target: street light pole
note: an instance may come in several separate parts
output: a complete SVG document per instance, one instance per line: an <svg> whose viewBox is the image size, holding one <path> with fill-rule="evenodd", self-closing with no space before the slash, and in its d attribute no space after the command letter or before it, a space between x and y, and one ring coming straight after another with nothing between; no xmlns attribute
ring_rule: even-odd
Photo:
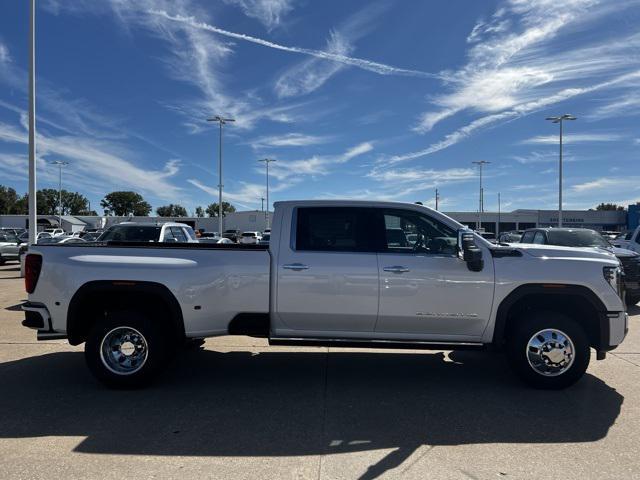
<svg viewBox="0 0 640 480"><path fill-rule="evenodd" d="M476 161L470 162L479 166L479 197L478 220L478 230L482 229L482 221L483 199L483 193L482 178L483 166L492 162L482 160L480 161Z"/></svg>
<svg viewBox="0 0 640 480"><path fill-rule="evenodd" d="M265 211L266 219L266 228L269 228L270 221L269 216L269 163L277 161L274 159L265 158L258 161L265 163L266 167L266 213Z"/></svg>
<svg viewBox="0 0 640 480"><path fill-rule="evenodd" d="M223 225L223 217L222 194L223 187L222 176L222 165L223 161L222 152L222 135L223 125L229 122L235 122L235 119L230 118L226 118L219 116L215 116L215 117L207 119L207 121L220 123L219 124L219 182L218 186L219 192L219 226L218 224L219 235L222 239Z"/></svg>
<svg viewBox="0 0 640 480"><path fill-rule="evenodd" d="M36 244L37 238L37 212L36 179L36 159L35 104L35 4L35 0L30 0L29 40L30 44L29 55L29 109L28 130L29 152L29 194L28 198L29 220L29 236L28 240L31 245Z"/></svg>
<svg viewBox="0 0 640 480"><path fill-rule="evenodd" d="M558 226L560 229L563 225L563 196L562 192L563 188L563 120L576 120L577 117L570 114L565 114L561 116L547 117L546 120L559 124L559 193L558 216Z"/></svg>
<svg viewBox="0 0 640 480"><path fill-rule="evenodd" d="M261 199L261 211L264 212L264 202L265 198L263 197L259 198Z"/></svg>
<svg viewBox="0 0 640 480"><path fill-rule="evenodd" d="M64 161L54 161L50 163L59 167L59 208L58 212L59 222L59 227L62 228L62 207L63 209L62 200L62 168L70 164Z"/></svg>

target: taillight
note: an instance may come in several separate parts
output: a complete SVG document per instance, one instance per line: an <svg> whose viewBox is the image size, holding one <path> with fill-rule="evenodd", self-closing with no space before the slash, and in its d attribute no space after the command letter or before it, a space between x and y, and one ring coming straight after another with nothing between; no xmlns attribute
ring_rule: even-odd
<svg viewBox="0 0 640 480"><path fill-rule="evenodd" d="M35 254L27 254L25 261L25 286L26 292L30 294L34 292L38 281L41 270L42 264L42 256Z"/></svg>

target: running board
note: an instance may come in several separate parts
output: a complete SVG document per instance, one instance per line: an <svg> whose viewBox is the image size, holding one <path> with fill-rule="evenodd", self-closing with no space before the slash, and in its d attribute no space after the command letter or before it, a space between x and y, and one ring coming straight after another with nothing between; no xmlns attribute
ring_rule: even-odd
<svg viewBox="0 0 640 480"><path fill-rule="evenodd" d="M269 344L276 346L310 346L333 347L345 348L406 349L443 350L475 350L485 348L485 344L477 342L442 342L411 340L387 340L353 339L313 338L301 338L269 337Z"/></svg>

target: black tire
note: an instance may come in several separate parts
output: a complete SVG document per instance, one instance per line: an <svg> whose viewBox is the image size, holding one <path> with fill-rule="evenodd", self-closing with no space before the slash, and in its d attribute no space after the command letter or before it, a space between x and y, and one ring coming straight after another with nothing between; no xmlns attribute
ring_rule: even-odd
<svg viewBox="0 0 640 480"><path fill-rule="evenodd" d="M532 313L517 319L507 339L509 360L512 367L521 379L532 387L542 389L563 389L577 382L584 374L589 364L590 358L590 348L587 336L583 328L571 318L563 314L550 311L541 311ZM530 348L529 343L537 333L547 330L550 334L550 329L565 335L573 345L572 355L562 357L561 362L567 362L564 371L561 363L557 366L539 363L537 370L533 365L540 359L551 362L551 358L546 356L542 349ZM557 342L561 337L556 333L551 335L546 334L548 341ZM557 355L567 349L553 350ZM536 339L545 338L543 334ZM573 358L569 362L566 358ZM529 357L533 359L531 363ZM545 369L549 370L543 373Z"/></svg>
<svg viewBox="0 0 640 480"><path fill-rule="evenodd" d="M168 335L162 321L142 312L131 310L108 312L107 316L98 319L88 336L85 345L85 360L90 371L97 379L110 388L129 389L142 387L148 384L166 364L169 357L168 352ZM118 340L123 338L129 340L128 344L134 345L132 355L127 357L137 360L128 371L123 367L127 362L118 363L108 352L114 352L113 357L122 351L116 350ZM108 346L110 340L115 342L110 349ZM139 355L137 350L144 351L146 355ZM120 367L122 371L114 371ZM119 346L125 346L126 342Z"/></svg>
<svg viewBox="0 0 640 480"><path fill-rule="evenodd" d="M625 301L627 306L633 306L640 302L640 296L634 295L629 295L627 294L626 298L625 296Z"/></svg>

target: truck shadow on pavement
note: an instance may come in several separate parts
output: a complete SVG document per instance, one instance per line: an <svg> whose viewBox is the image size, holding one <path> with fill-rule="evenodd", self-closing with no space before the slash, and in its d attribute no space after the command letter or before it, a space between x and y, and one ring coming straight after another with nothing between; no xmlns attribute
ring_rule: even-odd
<svg viewBox="0 0 640 480"><path fill-rule="evenodd" d="M0 383L4 392L0 397L0 438L51 436L85 436L74 451L86 453L199 456L298 456L394 449L360 478L374 478L403 464L421 445L453 445L487 443L541 443L592 442L604 438L620 413L623 397L595 376L587 375L573 387L564 391L539 391L526 388L512 375L502 356L475 352L441 353L371 352L277 351L224 353L207 350L182 352L165 375L147 389L131 391L110 391L94 381L87 372L81 352L52 353L0 364Z"/></svg>

